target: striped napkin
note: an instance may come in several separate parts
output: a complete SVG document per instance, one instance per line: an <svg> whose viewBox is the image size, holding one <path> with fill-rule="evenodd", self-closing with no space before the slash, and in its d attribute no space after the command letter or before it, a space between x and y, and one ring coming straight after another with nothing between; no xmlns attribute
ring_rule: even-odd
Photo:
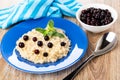
<svg viewBox="0 0 120 80"><path fill-rule="evenodd" d="M42 17L48 16L55 17L62 17L62 15L71 16L71 17L75 17L75 14L78 9L79 7L80 9L81 4L74 0L22 0L24 1L20 3L15 5L8 8L2 9L0 11L0 28L4 29L8 28L13 24L23 20L32 19L36 19Z"/></svg>

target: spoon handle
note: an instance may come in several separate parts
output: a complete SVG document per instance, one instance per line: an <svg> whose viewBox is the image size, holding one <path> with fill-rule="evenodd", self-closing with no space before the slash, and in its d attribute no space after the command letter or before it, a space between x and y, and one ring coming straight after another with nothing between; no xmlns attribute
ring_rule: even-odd
<svg viewBox="0 0 120 80"><path fill-rule="evenodd" d="M88 58L83 61L76 69L64 78L63 80L73 80L74 78L85 65L96 56L93 54L91 54Z"/></svg>

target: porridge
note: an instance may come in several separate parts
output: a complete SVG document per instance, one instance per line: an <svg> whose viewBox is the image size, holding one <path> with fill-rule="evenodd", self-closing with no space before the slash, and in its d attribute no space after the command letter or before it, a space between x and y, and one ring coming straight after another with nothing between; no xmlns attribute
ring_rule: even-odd
<svg viewBox="0 0 120 80"><path fill-rule="evenodd" d="M17 52L18 50L21 56L22 57L32 62L37 63L41 63L41 64L43 63L54 62L61 58L66 57L68 53L70 48L70 41L66 35L65 35L63 30L55 28L54 27L54 23L51 19L48 23L46 28L45 29L39 28L32 29L32 30L22 35L23 36L19 38L16 43L17 44L16 46Z"/></svg>

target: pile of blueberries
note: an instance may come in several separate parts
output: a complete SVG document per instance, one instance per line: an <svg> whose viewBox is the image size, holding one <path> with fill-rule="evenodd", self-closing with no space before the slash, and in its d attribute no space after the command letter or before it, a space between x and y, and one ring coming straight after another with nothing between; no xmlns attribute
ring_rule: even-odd
<svg viewBox="0 0 120 80"><path fill-rule="evenodd" d="M91 7L90 8L83 10L82 11L80 16L80 20L86 24L96 26L100 26L108 24L112 22L113 20L113 19L109 10L107 9L103 9Z"/></svg>

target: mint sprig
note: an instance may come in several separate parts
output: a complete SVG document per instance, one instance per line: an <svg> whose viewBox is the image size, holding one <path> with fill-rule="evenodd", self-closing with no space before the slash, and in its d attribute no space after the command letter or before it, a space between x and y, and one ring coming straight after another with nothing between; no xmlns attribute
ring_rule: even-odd
<svg viewBox="0 0 120 80"><path fill-rule="evenodd" d="M57 32L55 28L54 29L54 24L53 20L49 20L47 24L47 27L45 29L41 28L36 28L35 30L41 33L45 36L47 35L51 37L56 36L61 37L59 38L64 38L64 35L61 33Z"/></svg>

